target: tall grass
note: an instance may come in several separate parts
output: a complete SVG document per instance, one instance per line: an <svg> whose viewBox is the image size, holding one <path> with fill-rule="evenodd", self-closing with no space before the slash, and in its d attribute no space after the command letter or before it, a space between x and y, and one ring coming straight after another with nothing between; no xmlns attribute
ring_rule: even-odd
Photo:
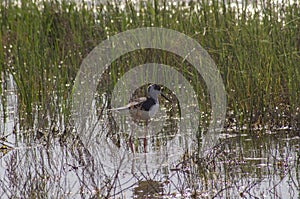
<svg viewBox="0 0 300 199"><path fill-rule="evenodd" d="M152 26L170 28L181 32L195 39L209 52L222 74L228 96L228 107L232 112L237 126L272 123L278 125L291 125L293 119L299 110L300 98L300 6L296 4L281 5L266 1L259 2L263 8L250 13L245 8L236 8L232 2L223 3L216 1L199 0L188 4L172 4L165 0L149 2L142 1L138 4L128 1L121 4L110 3L91 6L84 3L80 5L66 1L42 1L34 4L31 0L22 0L18 6L10 1L3 2L0 6L0 23L1 27L0 48L0 69L3 76L13 75L19 95L19 111L21 126L31 128L34 124L34 119L38 118L38 124L49 126L53 121L63 124L69 110L71 90L73 82L82 60L95 46L108 37L120 32L135 28ZM101 85L113 85L122 74L134 66L153 61L174 66L193 82L200 99L205 89L199 86L198 77L189 75L192 68L188 63L180 63L182 59L167 52L145 49L125 55L114 62L110 68L112 72L108 78L110 83ZM206 105L209 98L205 97L204 104ZM253 7L260 5L253 3ZM107 86L108 91L112 86Z"/></svg>

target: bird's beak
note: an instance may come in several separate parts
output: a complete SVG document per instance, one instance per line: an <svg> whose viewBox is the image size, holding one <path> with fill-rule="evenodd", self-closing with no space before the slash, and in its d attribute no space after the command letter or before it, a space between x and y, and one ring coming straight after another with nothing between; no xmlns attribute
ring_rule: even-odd
<svg viewBox="0 0 300 199"><path fill-rule="evenodd" d="M160 93L162 97L163 97L170 102L172 101L162 93Z"/></svg>

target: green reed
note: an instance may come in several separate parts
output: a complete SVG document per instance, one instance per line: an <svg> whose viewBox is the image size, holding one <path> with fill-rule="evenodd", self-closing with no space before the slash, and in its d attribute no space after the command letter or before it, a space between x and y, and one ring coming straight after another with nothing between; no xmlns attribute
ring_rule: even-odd
<svg viewBox="0 0 300 199"><path fill-rule="evenodd" d="M246 11L245 5L241 8L234 8L233 3L225 3L214 1L200 0L187 4L172 4L164 0L156 0L150 3L141 1L138 6L127 0L123 5L109 3L90 7L84 3L80 5L66 1L42 1L38 3L33 3L29 0L22 0L20 5L15 5L11 1L7 1L0 5L0 22L1 26L0 49L0 62L1 80L10 74L15 79L19 100L19 112L21 124L31 127L36 117L41 125L48 125L54 121L60 120L60 124L65 123L69 113L73 82L82 61L91 50L102 41L108 37L130 29L150 26L170 28L183 33L197 40L208 52L216 63L221 73L226 88L228 100L228 109L233 111L233 115L227 117L235 117L238 126L270 122L281 125L284 120L291 122L300 103L300 66L300 6L295 4L283 6L273 4L269 1L260 1L266 8L250 13ZM191 66L181 58L170 53L152 49L144 49L124 55L110 66L111 73L98 85L104 88L102 92L109 92L119 77L131 68L138 65L151 62L162 63L173 66L191 81L205 110L209 110L208 104L209 100L208 94L202 95L206 90L204 83L194 72ZM286 113L286 117L278 117L277 111ZM51 116L49 122L46 116ZM253 7L257 6L254 2Z"/></svg>

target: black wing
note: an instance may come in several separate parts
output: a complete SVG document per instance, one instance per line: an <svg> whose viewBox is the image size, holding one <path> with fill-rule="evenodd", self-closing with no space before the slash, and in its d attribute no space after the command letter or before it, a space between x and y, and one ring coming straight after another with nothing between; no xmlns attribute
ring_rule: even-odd
<svg viewBox="0 0 300 199"><path fill-rule="evenodd" d="M136 108L140 107L141 109L142 110L149 111L152 106L156 104L155 100L149 97L148 96L147 100L138 105L135 106L135 108Z"/></svg>

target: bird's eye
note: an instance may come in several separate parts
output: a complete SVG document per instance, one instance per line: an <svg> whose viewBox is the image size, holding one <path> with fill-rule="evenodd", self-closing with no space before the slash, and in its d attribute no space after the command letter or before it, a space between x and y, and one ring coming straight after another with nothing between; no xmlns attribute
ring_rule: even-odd
<svg viewBox="0 0 300 199"><path fill-rule="evenodd" d="M161 87L157 85L154 86L156 90L160 91L161 89Z"/></svg>

